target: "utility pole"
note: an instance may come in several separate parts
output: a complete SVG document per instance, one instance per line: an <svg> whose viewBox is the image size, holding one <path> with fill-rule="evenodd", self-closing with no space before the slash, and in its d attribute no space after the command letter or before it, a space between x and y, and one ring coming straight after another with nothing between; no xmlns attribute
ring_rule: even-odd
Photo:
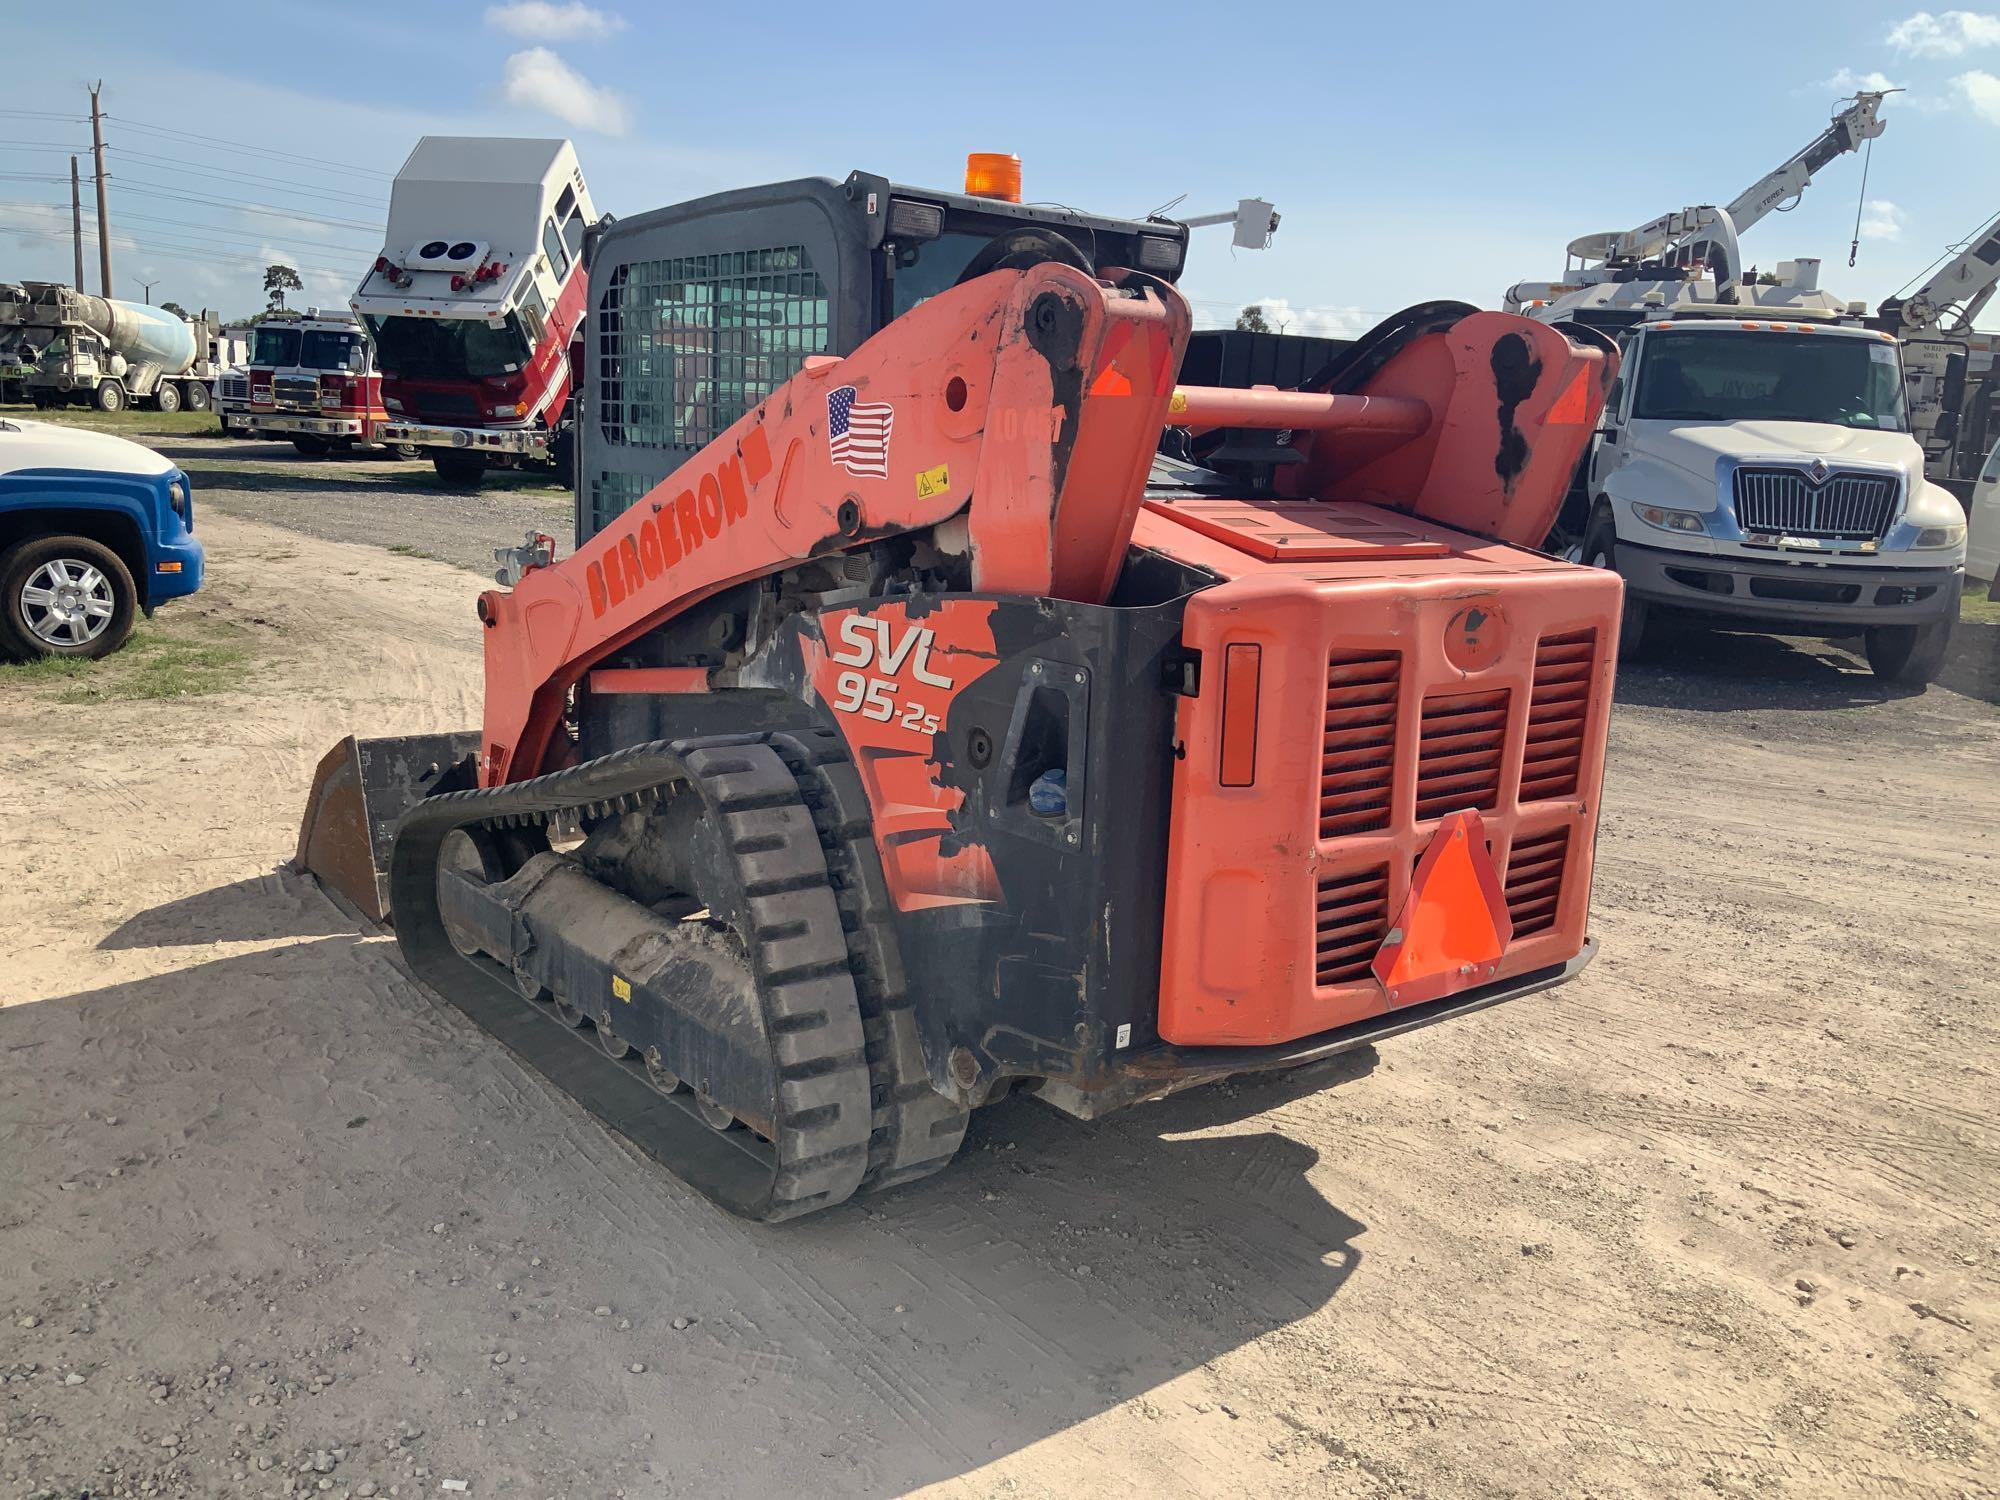
<svg viewBox="0 0 2000 1500"><path fill-rule="evenodd" d="M111 241L108 213L100 96L102 81L89 88L95 171L97 222L101 295L109 300L113 295Z"/></svg>
<svg viewBox="0 0 2000 1500"><path fill-rule="evenodd" d="M73 241L74 257L74 288L80 294L84 289L84 265L79 170L76 156L72 155L70 159L70 172L72 195Z"/></svg>

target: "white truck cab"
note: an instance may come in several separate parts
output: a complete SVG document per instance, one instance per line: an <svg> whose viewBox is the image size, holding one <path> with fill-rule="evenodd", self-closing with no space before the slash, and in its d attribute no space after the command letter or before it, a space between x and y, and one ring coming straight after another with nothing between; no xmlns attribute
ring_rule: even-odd
<svg viewBox="0 0 2000 1500"><path fill-rule="evenodd" d="M1924 454L1910 431L1897 339L1820 307L1684 304L1653 309L1623 335L1624 361L1581 477L1588 508L1581 560L1618 571L1627 584L1622 654L1642 648L1650 621L1666 611L1758 624L1782 633L1840 636L1862 633L1871 667L1888 680L1925 684L1940 668L1957 613L1966 552L1965 514L1954 495L1924 478Z"/></svg>
<svg viewBox="0 0 2000 1500"><path fill-rule="evenodd" d="M1968 577L1988 583L1990 597L2000 598L2000 443L1988 453L1975 483L1969 511L1969 529L1966 571Z"/></svg>

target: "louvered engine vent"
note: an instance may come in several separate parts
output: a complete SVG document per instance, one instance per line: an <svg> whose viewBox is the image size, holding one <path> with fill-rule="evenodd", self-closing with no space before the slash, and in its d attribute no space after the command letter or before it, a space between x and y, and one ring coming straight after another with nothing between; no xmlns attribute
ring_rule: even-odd
<svg viewBox="0 0 2000 1500"><path fill-rule="evenodd" d="M1492 810L1497 804L1509 702L1508 689L1430 696L1423 703L1418 763L1415 816L1420 820L1436 818L1457 810Z"/></svg>
<svg viewBox="0 0 2000 1500"><path fill-rule="evenodd" d="M1329 657L1324 728L1319 837L1328 839L1385 829L1389 821L1395 755L1394 746L1401 662L1398 652L1334 653Z"/></svg>
<svg viewBox="0 0 2000 1500"><path fill-rule="evenodd" d="M1593 628L1544 637L1537 646L1519 799L1523 802L1572 796L1576 791L1580 772L1597 631Z"/></svg>
<svg viewBox="0 0 2000 1500"><path fill-rule="evenodd" d="M1516 839L1509 861L1504 892L1515 940L1549 929L1555 923L1566 865L1569 839L1568 829L1558 829L1550 832Z"/></svg>
<svg viewBox="0 0 2000 1500"><path fill-rule="evenodd" d="M1317 887L1316 983L1323 987L1356 981L1368 977L1372 959L1387 934L1389 919L1387 866L1377 865L1366 869L1322 876Z"/></svg>

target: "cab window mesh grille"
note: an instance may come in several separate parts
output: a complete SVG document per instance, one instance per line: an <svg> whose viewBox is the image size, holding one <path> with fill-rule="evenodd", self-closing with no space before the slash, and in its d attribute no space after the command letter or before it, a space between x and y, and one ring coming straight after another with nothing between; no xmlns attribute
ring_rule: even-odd
<svg viewBox="0 0 2000 1500"><path fill-rule="evenodd" d="M612 270L596 308L599 358L597 420L607 441L631 447L695 449L706 445L799 368L806 356L829 349L830 307L826 289L802 245L629 262Z"/></svg>
<svg viewBox="0 0 2000 1500"><path fill-rule="evenodd" d="M652 486L654 482L638 474L599 472L592 476L589 493L587 525L584 531L584 539L595 535L627 508L638 501Z"/></svg>

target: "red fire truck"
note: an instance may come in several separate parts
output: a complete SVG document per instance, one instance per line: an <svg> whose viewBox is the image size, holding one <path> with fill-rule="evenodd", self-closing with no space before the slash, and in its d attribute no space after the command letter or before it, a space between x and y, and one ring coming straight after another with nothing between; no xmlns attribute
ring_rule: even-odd
<svg viewBox="0 0 2000 1500"><path fill-rule="evenodd" d="M223 417L227 429L246 435L289 439L300 453L312 456L365 444L392 442L380 431L388 416L381 399L381 378L376 369L371 347L359 323L349 316L310 309L301 318L271 319L255 327L247 367L247 404L225 410Z"/></svg>
<svg viewBox="0 0 2000 1500"><path fill-rule="evenodd" d="M385 246L350 303L373 336L383 376L384 440L425 451L446 482L476 485L488 467L559 461L566 451L572 381L571 342L580 332L586 278L580 262L585 230L596 216L573 148L567 140L423 137L393 184Z"/></svg>

